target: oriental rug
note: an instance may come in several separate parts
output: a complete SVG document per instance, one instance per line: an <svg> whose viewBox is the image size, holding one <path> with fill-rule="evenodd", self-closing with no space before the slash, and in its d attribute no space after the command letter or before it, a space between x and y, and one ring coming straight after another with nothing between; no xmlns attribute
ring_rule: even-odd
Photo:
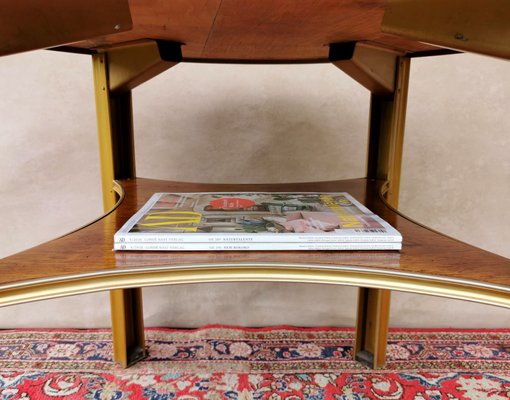
<svg viewBox="0 0 510 400"><path fill-rule="evenodd" d="M378 370L371 370L352 360L353 330L333 328L305 329L286 327L255 329L215 326L210 326L195 330L146 329L148 359L126 369L113 365L111 336L109 330L0 330L0 400L27 399L148 399L152 400L185 399L289 400L304 399L314 400L408 399L418 400L463 399L510 399L510 330L390 330L386 367Z"/></svg>

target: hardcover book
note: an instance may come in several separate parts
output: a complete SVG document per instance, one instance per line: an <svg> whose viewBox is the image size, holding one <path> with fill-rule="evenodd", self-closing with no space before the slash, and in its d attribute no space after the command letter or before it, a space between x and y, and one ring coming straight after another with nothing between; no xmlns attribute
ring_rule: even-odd
<svg viewBox="0 0 510 400"><path fill-rule="evenodd" d="M143 207L127 221L114 237L114 249L119 250L324 250L400 250L402 235L388 223L373 213L347 193L284 193L242 192L238 193L155 193Z"/></svg>

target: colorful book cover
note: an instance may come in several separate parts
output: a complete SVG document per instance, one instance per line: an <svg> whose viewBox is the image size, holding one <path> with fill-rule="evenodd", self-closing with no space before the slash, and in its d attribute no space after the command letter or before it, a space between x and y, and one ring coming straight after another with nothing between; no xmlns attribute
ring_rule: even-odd
<svg viewBox="0 0 510 400"><path fill-rule="evenodd" d="M260 193L156 193L115 235L115 243L131 242L136 243L180 242L185 243L236 242L245 243L258 242L262 243L283 242L306 243L359 243L373 242L400 243L402 239L400 233L379 217L373 213L347 193Z"/></svg>

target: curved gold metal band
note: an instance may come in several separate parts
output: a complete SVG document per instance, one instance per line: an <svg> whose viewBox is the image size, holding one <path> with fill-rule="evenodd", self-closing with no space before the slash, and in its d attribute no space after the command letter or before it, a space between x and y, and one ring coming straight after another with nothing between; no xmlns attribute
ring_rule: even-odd
<svg viewBox="0 0 510 400"><path fill-rule="evenodd" d="M112 190L116 193L117 199L113 207L106 211L106 212L95 219L89 222L84 225L77 228L59 237L67 236L79 231L100 221L115 211L122 203L125 197L125 193L124 189L121 184L117 181L112 181Z"/></svg>
<svg viewBox="0 0 510 400"><path fill-rule="evenodd" d="M471 301L510 308L510 287L457 278L451 278L422 274L409 274L401 271L374 267L317 265L281 263L253 263L219 264L206 264L107 269L100 271L11 283L0 286L0 306L5 306L53 298L116 289L136 288L164 285L222 282L283 282L342 285L395 290ZM119 206L125 195L123 188L118 182L114 182L114 190L120 199L110 212ZM383 185L381 195L384 202L384 191L388 188Z"/></svg>
<svg viewBox="0 0 510 400"><path fill-rule="evenodd" d="M147 267L136 269L122 269L110 270L51 278L4 285L0 287L0 306L4 306L33 301L113 289L135 288L164 285L224 282L281 282L329 284L387 289L466 300L510 308L510 288L502 286L484 284L480 282L416 274L409 274L393 271L352 266L340 266L336 267L319 265L263 263L248 264L224 265L207 264L165 267Z"/></svg>

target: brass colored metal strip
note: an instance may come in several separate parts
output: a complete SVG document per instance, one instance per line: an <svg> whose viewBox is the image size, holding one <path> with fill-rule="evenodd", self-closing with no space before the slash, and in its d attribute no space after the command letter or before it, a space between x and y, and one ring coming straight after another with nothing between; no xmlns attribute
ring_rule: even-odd
<svg viewBox="0 0 510 400"><path fill-rule="evenodd" d="M388 182L385 198L387 203L393 208L398 208L398 200L402 162L406 111L410 70L410 57L399 57L396 66L396 84L394 96L390 97L371 95L370 120L370 140L368 152L367 178L383 180Z"/></svg>
<svg viewBox="0 0 510 400"><path fill-rule="evenodd" d="M182 60L182 55L179 43L171 43L165 42L161 43L151 40L138 42L108 50L109 70L109 88L112 93L128 91L151 79L162 72L174 66Z"/></svg>
<svg viewBox="0 0 510 400"><path fill-rule="evenodd" d="M385 362L389 315L391 293L389 290L381 289L360 288L358 295L358 305L357 324L355 350L355 359L375 369L382 367Z"/></svg>
<svg viewBox="0 0 510 400"><path fill-rule="evenodd" d="M116 188L113 179L136 178L131 89L176 64L182 57L179 44L149 41L111 49L107 53L93 54L93 62L98 128L99 145L104 209L108 210L114 208L116 201ZM144 355L142 295L140 288L129 289L119 288L111 292L112 323L115 345L115 360L125 367Z"/></svg>
<svg viewBox="0 0 510 400"><path fill-rule="evenodd" d="M411 60L407 57L399 57L397 68L397 77L396 88L393 103L393 108L390 132L388 162L388 175L387 179L389 184L386 200L393 208L398 208L398 202L400 187L401 172L403 152L403 147L405 127L405 122L407 102Z"/></svg>
<svg viewBox="0 0 510 400"><path fill-rule="evenodd" d="M126 325L125 317L126 315L126 305L124 299L124 294L125 290L110 290L110 300L111 312L112 330L113 354L114 360L122 366L126 367L128 363Z"/></svg>
<svg viewBox="0 0 510 400"><path fill-rule="evenodd" d="M113 181L113 191L115 192L117 200L113 208L112 208L106 212L101 216L92 221L91 221L80 227L75 229L72 231L65 234L59 237L68 236L85 228L92 225L106 217L117 209L122 203L125 197L125 193L123 188L118 181Z"/></svg>
<svg viewBox="0 0 510 400"><path fill-rule="evenodd" d="M330 61L336 66L374 94L380 96L391 96L395 90L395 67L397 60L398 53L387 49L354 42L352 43L343 43L330 45Z"/></svg>
<svg viewBox="0 0 510 400"><path fill-rule="evenodd" d="M506 0L474 0L467 2L463 0L422 0L418 1L398 0L388 0L381 28L383 32L393 34L443 47L505 58L510 58L510 31L508 27L510 19L510 3Z"/></svg>
<svg viewBox="0 0 510 400"><path fill-rule="evenodd" d="M111 130L111 119L108 83L107 58L105 53L92 55L95 94L97 123L98 127L99 153L102 185L104 210L107 211L115 207L116 199L112 184L114 180L114 157Z"/></svg>
<svg viewBox="0 0 510 400"><path fill-rule="evenodd" d="M140 360L146 356L145 345L143 316L142 301L142 293L141 288L134 288L132 289L118 289L110 291L110 299L112 319L112 332L114 356L114 360L124 368Z"/></svg>
<svg viewBox="0 0 510 400"><path fill-rule="evenodd" d="M385 362L387 339L389 320L391 293L389 290L378 288L360 287L358 292L358 308L356 326L356 342L354 355L355 359L366 364L371 368L379 368L383 366Z"/></svg>
<svg viewBox="0 0 510 400"><path fill-rule="evenodd" d="M385 192L385 201L391 206L396 208L398 204L403 148L403 144L408 86L410 66L410 58L402 56L395 56L387 62L386 75L391 75L394 79L390 96L372 91L371 97L369 142L367 172L367 177L373 179L381 179L386 181ZM356 348L356 357L362 359L374 367L379 367L384 364L386 349L386 342L389 320L391 293L381 288L372 289L360 287L357 326L357 338L360 343Z"/></svg>
<svg viewBox="0 0 510 400"><path fill-rule="evenodd" d="M108 54L103 53L92 56L95 88L100 159L104 210L115 208L119 186L113 179L124 178L134 178L135 174L134 148L131 93L129 90L113 96L110 92L110 71ZM142 357L144 353L143 319L141 305L141 290L119 288L110 293L112 328L114 339L114 360L125 367Z"/></svg>
<svg viewBox="0 0 510 400"><path fill-rule="evenodd" d="M386 289L376 289L378 290L371 289L369 294L372 294L373 299L369 298L374 304L373 309L375 314L373 318L376 323L374 329L374 333L373 337L377 341L374 345L374 359L373 368L382 368L386 359L387 340L388 334L390 311L391 291Z"/></svg>
<svg viewBox="0 0 510 400"><path fill-rule="evenodd" d="M393 270L348 266L335 267L315 265L257 263L224 266L216 265L189 265L177 267L151 267L136 269L123 269L107 270L95 273L76 275L11 284L0 287L0 306L4 306L26 302L113 289L137 288L161 285L221 282L284 282L330 284L395 290L471 301L510 308L510 287L485 284L478 282L416 274L408 274Z"/></svg>

